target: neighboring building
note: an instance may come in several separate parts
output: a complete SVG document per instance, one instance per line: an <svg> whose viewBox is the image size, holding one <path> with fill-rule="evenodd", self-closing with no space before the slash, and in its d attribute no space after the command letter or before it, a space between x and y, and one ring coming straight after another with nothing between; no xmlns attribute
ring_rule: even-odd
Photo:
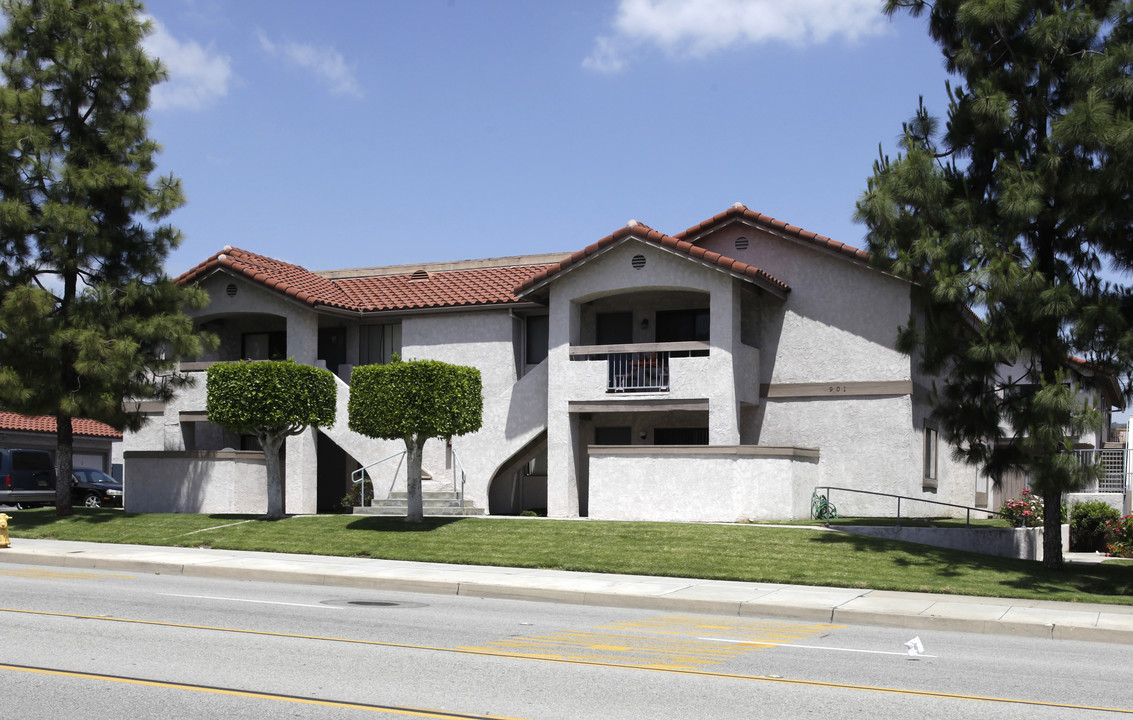
<svg viewBox="0 0 1133 720"><path fill-rule="evenodd" d="M111 474L113 467L113 445L123 439L123 434L110 426L94 420L76 418L72 420L73 440L73 467L89 467ZM51 453L54 459L57 447L56 418L49 416L27 416L9 412L0 412L0 447L45 450Z"/></svg>
<svg viewBox="0 0 1133 720"><path fill-rule="evenodd" d="M952 460L931 422L927 398L933 379L922 375L914 359L895 349L898 328L915 312L908 283L870 266L865 252L737 206L672 237L633 222L575 254L316 272L229 246L179 278L207 289L211 302L193 315L198 325L220 336L219 350L180 367L200 381L170 403L142 403L151 422L125 439L128 511L263 512L263 458L251 438L241 438L206 421L204 371L213 360L285 358L326 366L339 377L339 416L335 426L289 438L284 452L286 509L292 513L334 509L349 488L353 471L404 450L401 441L374 441L346 429L347 380L353 365L387 361L394 355L477 366L484 376L484 424L477 433L425 445L426 490L453 490L495 515L543 509L552 517L720 521L807 517L815 487L839 486L965 505L987 506L989 491L974 469ZM844 512L892 514L892 498L843 494L837 501ZM396 458L369 468L378 500L405 481ZM905 511L939 515L941 510L905 506Z"/></svg>

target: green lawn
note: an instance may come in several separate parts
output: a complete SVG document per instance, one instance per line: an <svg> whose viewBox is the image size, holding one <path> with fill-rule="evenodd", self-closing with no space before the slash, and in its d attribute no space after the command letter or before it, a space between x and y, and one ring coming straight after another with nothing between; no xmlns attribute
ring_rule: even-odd
<svg viewBox="0 0 1133 720"><path fill-rule="evenodd" d="M1092 602L1133 604L1133 564L1070 565L1061 573L1048 572L1035 563L886 540L795 527L479 518L429 518L419 525L406 524L402 519L344 515L304 516L273 521L234 516L128 514L120 511L77 508L75 517L57 519L53 509L13 512L9 524L15 547L21 538L50 538L98 542L218 548L393 559L717 579Z"/></svg>

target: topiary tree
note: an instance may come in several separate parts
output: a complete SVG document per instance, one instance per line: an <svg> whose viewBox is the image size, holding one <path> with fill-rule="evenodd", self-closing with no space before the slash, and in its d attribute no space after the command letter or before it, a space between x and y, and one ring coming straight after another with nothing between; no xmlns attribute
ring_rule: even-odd
<svg viewBox="0 0 1133 720"><path fill-rule="evenodd" d="M233 432L255 435L264 449L267 475L267 518L281 518L285 511L279 459L279 452L286 437L299 434L309 427L329 427L333 425L336 413L336 388L333 374L327 370L288 361L247 361L214 363L207 371L207 414L210 421Z"/></svg>
<svg viewBox="0 0 1133 720"><path fill-rule="evenodd" d="M396 357L390 364L354 367L351 377L351 393L348 406L349 429L367 436L384 439L404 439L407 452L407 522L420 522L423 518L421 487L421 461L424 443L431 437L449 438L478 430L482 424L483 396L479 369L429 360L402 361Z"/></svg>

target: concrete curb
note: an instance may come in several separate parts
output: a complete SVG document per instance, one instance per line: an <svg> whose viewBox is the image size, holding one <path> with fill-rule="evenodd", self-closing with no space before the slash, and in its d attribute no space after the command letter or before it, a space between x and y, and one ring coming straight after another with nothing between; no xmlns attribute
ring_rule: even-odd
<svg viewBox="0 0 1133 720"><path fill-rule="evenodd" d="M822 623L881 625L921 630L955 631L1124 644L1133 644L1133 606L1105 605L880 591L873 590L715 581L476 566L467 566L197 549L20 540L16 548L0 549L0 563L36 565L284 583L298 583L350 588L573 604L701 614L778 618Z"/></svg>

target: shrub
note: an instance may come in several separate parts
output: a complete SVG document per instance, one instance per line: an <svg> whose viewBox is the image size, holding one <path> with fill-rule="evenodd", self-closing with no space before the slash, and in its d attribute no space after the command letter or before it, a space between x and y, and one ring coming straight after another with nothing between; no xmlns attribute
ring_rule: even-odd
<svg viewBox="0 0 1133 720"><path fill-rule="evenodd" d="M1006 520L1014 527L1040 527L1043 523L1044 504L1042 498L1025 488L1020 498L1006 501L1000 511Z"/></svg>
<svg viewBox="0 0 1133 720"><path fill-rule="evenodd" d="M1106 547L1105 530L1106 521L1117 520L1121 517L1119 511L1103 501L1097 500L1090 500L1075 504L1072 508L1070 515L1070 551L1084 552L1104 551Z"/></svg>
<svg viewBox="0 0 1133 720"><path fill-rule="evenodd" d="M359 483L353 483L350 489L340 502L341 508L350 508L364 506L369 506L373 500L373 487L371 482L367 477ZM360 488L364 488L365 495L364 502L360 502Z"/></svg>
<svg viewBox="0 0 1133 720"><path fill-rule="evenodd" d="M1133 515L1127 515L1118 519L1110 520L1105 523L1105 534L1106 548L1109 554L1120 558L1133 558Z"/></svg>

